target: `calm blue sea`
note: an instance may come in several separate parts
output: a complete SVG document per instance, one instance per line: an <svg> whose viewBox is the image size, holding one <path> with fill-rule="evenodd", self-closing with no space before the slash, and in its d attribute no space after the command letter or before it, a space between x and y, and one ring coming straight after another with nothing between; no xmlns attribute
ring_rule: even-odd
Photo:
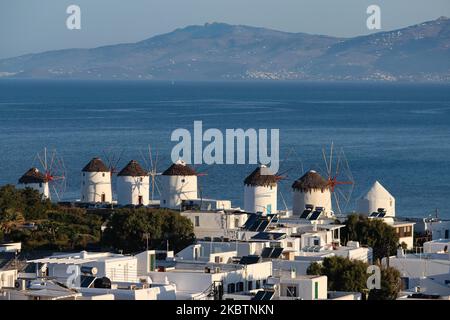
<svg viewBox="0 0 450 320"><path fill-rule="evenodd" d="M194 120L202 120L205 128L280 128L281 158L281 171L289 169L286 180L282 181L280 189L289 206L291 202L290 184L302 174L301 168L324 168L321 150L333 141L336 147L343 147L356 184L348 210L353 209L355 201L375 180L379 180L396 198L398 216L426 216L439 207L441 216L450 218L450 86L425 84L322 84L279 82L190 83L182 82L127 82L21 81L0 81L0 184L13 183L32 165L36 153L44 148L55 149L63 156L68 173L66 199L78 199L80 170L94 156L102 156L104 152L119 154L124 152L119 166L123 166L131 159L143 160L140 154L150 144L160 152L160 171L169 165L171 148L170 133L177 128L192 128ZM201 166L199 170L208 172L200 180L203 197L230 199L237 205L243 205L243 179L254 168L243 165L217 165L209 167Z"/></svg>

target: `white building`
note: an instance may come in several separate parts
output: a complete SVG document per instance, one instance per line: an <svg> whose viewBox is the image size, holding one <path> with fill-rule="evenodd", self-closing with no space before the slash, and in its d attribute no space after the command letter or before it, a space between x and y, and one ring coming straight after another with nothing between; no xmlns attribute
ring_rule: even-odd
<svg viewBox="0 0 450 320"><path fill-rule="evenodd" d="M426 253L448 253L450 249L450 239L440 239L438 240L434 240L426 242L423 245L423 252Z"/></svg>
<svg viewBox="0 0 450 320"><path fill-rule="evenodd" d="M118 174L117 183L117 187L118 205L142 205L147 206L149 203L149 195L150 181L149 174L144 170L142 168L138 162L132 159Z"/></svg>
<svg viewBox="0 0 450 320"><path fill-rule="evenodd" d="M197 172L189 166L183 160L179 160L161 174L162 190L160 205L162 208L181 209L182 200L198 199Z"/></svg>
<svg viewBox="0 0 450 320"><path fill-rule="evenodd" d="M18 184L18 188L23 188L21 189L29 188L33 189L37 191L46 199L50 199L49 182L48 178L36 168L31 168L19 179Z"/></svg>
<svg viewBox="0 0 450 320"><path fill-rule="evenodd" d="M400 221L394 221L393 223L389 221L389 220L385 222L389 224L395 229L395 231L399 238L399 244L403 244L402 243L406 244L406 248L411 250L414 246L414 222Z"/></svg>
<svg viewBox="0 0 450 320"><path fill-rule="evenodd" d="M297 275L295 269L290 270L277 277L270 278L269 283L274 283L277 287L276 293L279 300L327 300L327 276L303 275Z"/></svg>
<svg viewBox="0 0 450 320"><path fill-rule="evenodd" d="M268 167L261 165L253 171L244 181L244 210L252 213L261 212L266 214L277 213L277 182L278 178L274 175L270 173Z"/></svg>
<svg viewBox="0 0 450 320"><path fill-rule="evenodd" d="M190 210L181 212L181 215L190 219L194 227L194 231L196 238L213 237L230 237L235 234L236 231L244 225L247 220L247 213L238 211L230 210L208 211L202 211Z"/></svg>
<svg viewBox="0 0 450 320"><path fill-rule="evenodd" d="M1 243L0 246L0 253L5 252L18 253L20 252L22 248L21 246L21 242L16 242L12 243Z"/></svg>
<svg viewBox="0 0 450 320"><path fill-rule="evenodd" d="M428 222L428 227L432 234L432 238L433 240L446 239L450 239L450 221L446 220L436 220L438 221L433 221L429 223Z"/></svg>
<svg viewBox="0 0 450 320"><path fill-rule="evenodd" d="M360 213L370 215L376 212L384 210L385 212L384 217L395 217L395 199L377 180L367 192L366 194L357 200L357 212Z"/></svg>
<svg viewBox="0 0 450 320"><path fill-rule="evenodd" d="M160 267L159 271L150 272L149 275L153 281L160 282L165 281L175 284L177 289L177 299L194 300L208 299L207 295L214 285L221 285L225 293L231 294L244 292L263 287L272 271L272 263L269 261L250 264L230 263L228 259L224 259L223 263L207 262L202 263L186 262L177 262L166 267Z"/></svg>
<svg viewBox="0 0 450 320"><path fill-rule="evenodd" d="M232 209L231 202L230 200L223 200L213 199L199 198L201 199L197 199L183 200L181 205L183 210L195 210L208 211L227 210Z"/></svg>
<svg viewBox="0 0 450 320"><path fill-rule="evenodd" d="M112 282L139 282L137 270L138 261L136 257L106 252L100 252L98 253L82 251L78 253L58 254L46 258L28 261L30 263L39 264L41 270L37 270L37 274L43 276L50 277L60 282L65 283L70 275L74 273L75 269L69 272L68 266L79 267L79 271L84 268L94 270L90 273L98 278L106 277Z"/></svg>
<svg viewBox="0 0 450 320"><path fill-rule="evenodd" d="M328 182L317 172L313 170L311 170L294 182L292 186L293 192L293 215L300 216L308 209L314 211L320 208L325 215L326 216L330 216L332 211L331 192Z"/></svg>
<svg viewBox="0 0 450 320"><path fill-rule="evenodd" d="M111 171L100 158L94 158L82 169L81 186L81 203L112 203Z"/></svg>
<svg viewBox="0 0 450 320"><path fill-rule="evenodd" d="M382 259L382 264L396 268L400 272L402 279L402 289L412 291L417 293L441 295L450 295L450 288L448 285L450 282L450 254L434 244L429 244L425 243L423 248L427 248L428 253L406 254L400 248L396 256L389 257L389 262L386 257Z"/></svg>

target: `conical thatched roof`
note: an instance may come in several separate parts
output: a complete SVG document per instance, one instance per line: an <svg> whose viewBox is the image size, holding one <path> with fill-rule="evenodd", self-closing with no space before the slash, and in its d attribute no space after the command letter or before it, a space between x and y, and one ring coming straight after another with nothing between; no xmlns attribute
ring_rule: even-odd
<svg viewBox="0 0 450 320"><path fill-rule="evenodd" d="M244 181L244 184L250 186L273 186L277 184L277 178L275 175L269 174L267 167L263 166L260 166L254 170ZM266 172L263 171L266 170Z"/></svg>
<svg viewBox="0 0 450 320"><path fill-rule="evenodd" d="M171 176L196 176L197 172L183 161L180 160L175 163L174 163L167 169L162 173L162 175Z"/></svg>
<svg viewBox="0 0 450 320"><path fill-rule="evenodd" d="M148 176L148 174L140 165L136 160L132 160L118 173L118 176L139 177L146 176Z"/></svg>
<svg viewBox="0 0 450 320"><path fill-rule="evenodd" d="M47 177L43 174L36 168L30 168L19 180L19 184L29 184L40 183L44 183L48 182L48 181Z"/></svg>
<svg viewBox="0 0 450 320"><path fill-rule="evenodd" d="M320 174L313 170L311 170L305 174L300 178L297 180L292 184L292 188L295 190L306 192L307 191L314 190L323 190L329 188L328 182L323 178Z"/></svg>
<svg viewBox="0 0 450 320"><path fill-rule="evenodd" d="M110 170L99 157L94 157L82 170L82 172L110 172Z"/></svg>

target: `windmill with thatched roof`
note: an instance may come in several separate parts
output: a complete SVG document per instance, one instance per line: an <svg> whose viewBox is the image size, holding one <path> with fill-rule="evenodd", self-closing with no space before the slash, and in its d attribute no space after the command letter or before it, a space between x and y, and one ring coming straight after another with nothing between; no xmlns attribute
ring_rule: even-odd
<svg viewBox="0 0 450 320"><path fill-rule="evenodd" d="M248 176L244 179L244 210L252 213L261 212L269 214L277 212L277 184L280 177L277 176L270 173L268 168L264 165L260 165Z"/></svg>
<svg viewBox="0 0 450 320"><path fill-rule="evenodd" d="M111 171L99 157L95 157L82 169L81 188L81 202L86 203L112 203Z"/></svg>
<svg viewBox="0 0 450 320"><path fill-rule="evenodd" d="M144 170L136 160L132 160L117 174L117 194L118 204L123 205L143 205L145 206L149 204L150 186L150 178L148 172Z"/></svg>
<svg viewBox="0 0 450 320"><path fill-rule="evenodd" d="M45 174L41 173L37 168L34 167L30 169L19 179L18 184L18 188L30 188L36 190L41 194L44 199L49 199L50 197L49 185L49 181Z"/></svg>
<svg viewBox="0 0 450 320"><path fill-rule="evenodd" d="M173 164L161 174L161 179L162 189L160 202L160 206L164 208L176 209L180 209L183 200L187 200L198 199L197 172L192 168L183 160L179 160Z"/></svg>
<svg viewBox="0 0 450 320"><path fill-rule="evenodd" d="M301 216L306 210L314 211L317 208L323 208L323 212L326 214L332 210L331 193L329 183L317 172L313 170L310 170L292 184L293 194L293 215Z"/></svg>

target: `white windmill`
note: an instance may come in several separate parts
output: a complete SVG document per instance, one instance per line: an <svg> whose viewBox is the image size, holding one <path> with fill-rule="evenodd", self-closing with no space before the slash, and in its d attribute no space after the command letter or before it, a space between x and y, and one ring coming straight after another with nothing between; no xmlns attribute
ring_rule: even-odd
<svg viewBox="0 0 450 320"><path fill-rule="evenodd" d="M60 201L62 198L66 189L66 170L63 158L54 150L49 153L46 147L44 150L36 154L34 162L38 164L30 169L18 180L18 188L31 188L40 192L44 198Z"/></svg>
<svg viewBox="0 0 450 320"><path fill-rule="evenodd" d="M105 164L99 157L95 157L82 169L81 186L81 202L93 204L98 203L112 203L112 188L111 183L112 173L111 169L107 166Z"/></svg>
<svg viewBox="0 0 450 320"><path fill-rule="evenodd" d="M144 170L136 160L132 160L117 174L117 187L118 205L125 205L146 206L149 204L150 182L150 178L148 172Z"/></svg>
<svg viewBox="0 0 450 320"><path fill-rule="evenodd" d="M174 163L166 170L161 174L162 186L162 191L161 195L160 206L164 208L176 209L180 209L183 200L189 200L198 199L197 172L182 160L179 160Z"/></svg>
<svg viewBox="0 0 450 320"><path fill-rule="evenodd" d="M316 212L313 216L317 218L323 214L328 217L332 217L335 213L340 214L344 213L350 201L354 185L354 180L342 147L338 152L334 152L334 145L332 142L328 156L324 148L322 154L326 170L319 170L324 172L325 176L321 175L318 170L311 170L305 173L292 184L293 194L293 214L305 218Z"/></svg>
<svg viewBox="0 0 450 320"><path fill-rule="evenodd" d="M280 179L280 177L270 173L268 168L264 165L259 165L250 175L245 178L244 183L244 211L252 213L260 212L269 214L277 212L277 184Z"/></svg>

